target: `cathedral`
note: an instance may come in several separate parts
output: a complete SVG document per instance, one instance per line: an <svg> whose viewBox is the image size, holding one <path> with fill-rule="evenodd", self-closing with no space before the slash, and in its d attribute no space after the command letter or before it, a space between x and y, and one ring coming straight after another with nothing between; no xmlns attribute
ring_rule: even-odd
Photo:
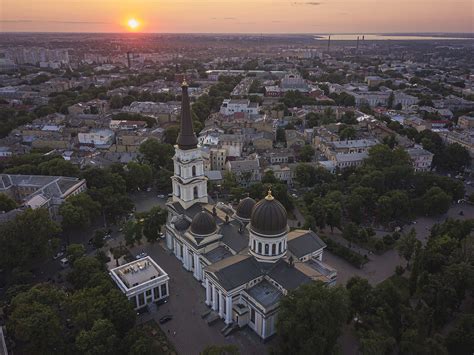
<svg viewBox="0 0 474 355"><path fill-rule="evenodd" d="M324 243L312 230L290 230L287 221L287 210L268 191L267 196L258 202L249 197L242 199L236 208L224 205L215 205L207 195L207 179L204 173L204 163L192 123L188 87L185 81L182 86L182 102L181 125L174 156L174 174L172 178L173 195L167 203L168 217L166 228L166 246L182 263L185 270L192 272L194 277L205 289L205 303L210 309L210 315L223 319L226 325L224 332L247 326L254 330L262 339L267 339L275 333L280 298L299 286L317 279L331 285L336 283L337 271L322 262Z"/></svg>

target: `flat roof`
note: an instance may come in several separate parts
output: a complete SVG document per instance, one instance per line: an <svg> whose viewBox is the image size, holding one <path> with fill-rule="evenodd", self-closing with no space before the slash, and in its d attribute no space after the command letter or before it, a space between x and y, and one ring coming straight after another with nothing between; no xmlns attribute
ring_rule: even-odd
<svg viewBox="0 0 474 355"><path fill-rule="evenodd" d="M156 278L165 274L163 270L149 257L146 257L139 260L136 260L113 269L110 271L113 273L119 278L128 289L139 285Z"/></svg>
<svg viewBox="0 0 474 355"><path fill-rule="evenodd" d="M264 280L259 283L246 291L250 296L263 306L268 307L275 304L280 300L283 295L281 291L279 290L269 282Z"/></svg>

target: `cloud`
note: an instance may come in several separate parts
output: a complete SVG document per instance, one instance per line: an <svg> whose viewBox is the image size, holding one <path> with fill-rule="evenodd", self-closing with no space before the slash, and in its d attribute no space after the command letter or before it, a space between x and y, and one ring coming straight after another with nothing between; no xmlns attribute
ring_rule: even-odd
<svg viewBox="0 0 474 355"><path fill-rule="evenodd" d="M216 21L217 20L232 21L237 20L237 18L233 17L213 17L209 19Z"/></svg>
<svg viewBox="0 0 474 355"><path fill-rule="evenodd" d="M30 23L34 21L30 20L23 20L19 19L17 20L0 20L0 23Z"/></svg>
<svg viewBox="0 0 474 355"><path fill-rule="evenodd" d="M39 20L19 19L15 19L13 20L0 20L0 23L48 23L69 24L109 24L108 22L104 22L84 21L73 21L53 20Z"/></svg>
<svg viewBox="0 0 474 355"><path fill-rule="evenodd" d="M317 6L323 4L320 2L302 2L298 1L300 2L293 2L292 5L299 6Z"/></svg>
<svg viewBox="0 0 474 355"><path fill-rule="evenodd" d="M55 20L51 20L49 21L37 21L40 22L56 23L65 24L110 24L107 22L102 22L84 21L63 21Z"/></svg>

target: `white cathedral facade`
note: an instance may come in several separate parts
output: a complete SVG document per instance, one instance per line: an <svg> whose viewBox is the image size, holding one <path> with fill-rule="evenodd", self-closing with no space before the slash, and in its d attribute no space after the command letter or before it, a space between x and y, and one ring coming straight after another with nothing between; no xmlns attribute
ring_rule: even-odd
<svg viewBox="0 0 474 355"><path fill-rule="evenodd" d="M174 174L172 178L173 196L167 203L168 217L166 228L166 246L182 263L185 270L192 272L194 277L205 289L205 303L211 308L208 317L221 317L226 324L224 335L247 325L264 340L275 334L279 300L290 291L305 283L319 280L331 285L336 283L337 271L322 262L325 245L312 230L290 230L287 223L287 211L269 192L265 198L257 202L249 197L243 199L234 211L231 207L220 209L209 201L202 157L192 125L187 84L183 83L181 129L177 141L174 163Z"/></svg>

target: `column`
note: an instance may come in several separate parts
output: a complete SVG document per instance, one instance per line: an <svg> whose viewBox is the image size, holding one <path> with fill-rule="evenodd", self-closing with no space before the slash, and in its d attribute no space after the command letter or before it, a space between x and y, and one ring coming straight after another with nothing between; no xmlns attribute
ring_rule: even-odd
<svg viewBox="0 0 474 355"><path fill-rule="evenodd" d="M194 271L193 273L195 278L199 280L199 272L198 274L199 268L199 256L195 253L193 257L194 257Z"/></svg>
<svg viewBox="0 0 474 355"><path fill-rule="evenodd" d="M219 315L222 319L224 316L224 298L221 290L218 290L219 300Z"/></svg>
<svg viewBox="0 0 474 355"><path fill-rule="evenodd" d="M217 311L217 292L216 288L214 284L212 284L212 309L215 311Z"/></svg>
<svg viewBox="0 0 474 355"><path fill-rule="evenodd" d="M168 249L171 250L172 250L172 243L173 239L171 233L167 230L165 231L166 235L166 244Z"/></svg>
<svg viewBox="0 0 474 355"><path fill-rule="evenodd" d="M262 338L265 339L266 337L266 320L262 315Z"/></svg>
<svg viewBox="0 0 474 355"><path fill-rule="evenodd" d="M202 280L203 277L202 273L202 269L201 267L199 255L197 257L197 272L196 270L197 278L198 280Z"/></svg>
<svg viewBox="0 0 474 355"><path fill-rule="evenodd" d="M226 312L225 323L228 324L232 323L233 319L232 318L232 298L231 296L227 296L226 299Z"/></svg>
<svg viewBox="0 0 474 355"><path fill-rule="evenodd" d="M186 270L189 270L188 263L188 249L186 245L184 243L183 245L183 265Z"/></svg>
<svg viewBox="0 0 474 355"><path fill-rule="evenodd" d="M206 302L205 300L206 305L210 306L211 304L211 288L209 283L209 279L207 278L205 279L206 295Z"/></svg>

